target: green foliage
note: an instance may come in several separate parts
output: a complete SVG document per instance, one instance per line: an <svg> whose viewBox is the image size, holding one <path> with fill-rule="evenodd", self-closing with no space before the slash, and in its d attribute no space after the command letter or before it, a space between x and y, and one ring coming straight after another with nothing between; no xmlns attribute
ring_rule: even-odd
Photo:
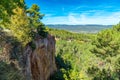
<svg viewBox="0 0 120 80"><path fill-rule="evenodd" d="M12 16L9 16L9 23L6 22L7 29L11 30L8 32L12 33L12 34L17 40L23 44L24 47L27 43L28 43L32 41L33 37L34 39L37 33L38 34L43 37L46 37L48 33L46 32L44 24L40 21L42 18L43 16L44 15L39 12L39 7L37 5L33 4L32 7L27 10L25 9L27 8L16 5L14 9L12 9L12 12L15 13L10 15ZM24 0L19 1L23 4L24 4Z"/></svg>
<svg viewBox="0 0 120 80"><path fill-rule="evenodd" d="M92 80L115 80L115 79L111 70L107 69L108 70L104 69L100 70L98 67L94 66L90 67L89 66L88 70L87 70L89 75L92 76Z"/></svg>
<svg viewBox="0 0 120 80"><path fill-rule="evenodd" d="M88 74L91 75L93 80L118 80L120 79L119 74L120 76L120 71L119 66L120 68L119 63L120 65L119 61L120 51L120 37L119 33L120 34L119 30L120 28L120 24L116 24L118 25L115 25L112 29L104 30L98 33L95 39L92 43L93 43L94 47L91 51L93 53L98 57L102 58L102 62L103 61L105 62L99 63L96 67L97 71L97 73L94 66L93 66L89 68L88 69ZM89 73L93 71L94 71L96 72L91 73ZM93 74L95 75L92 75Z"/></svg>
<svg viewBox="0 0 120 80"><path fill-rule="evenodd" d="M120 57L119 57L116 62L115 64L116 68L116 69L120 69Z"/></svg>
<svg viewBox="0 0 120 80"><path fill-rule="evenodd" d="M115 30L119 32L120 32L120 23L118 24L113 26L113 30Z"/></svg>
<svg viewBox="0 0 120 80"><path fill-rule="evenodd" d="M35 4L34 4L30 7L32 8L27 9L27 11L26 12L29 17L30 21L30 22L34 28L38 28L40 26L44 24L40 21L43 17L45 15L40 13L40 9L39 6L38 6Z"/></svg>
<svg viewBox="0 0 120 80"><path fill-rule="evenodd" d="M17 6L21 7L25 7L24 2L24 0L1 0L0 3L0 23L1 21L6 23L6 20L8 23L10 16L14 14L12 10L16 8Z"/></svg>
<svg viewBox="0 0 120 80"><path fill-rule="evenodd" d="M27 16L24 9L17 7L18 8L14 9L14 12L15 14L11 16L10 24L8 26L9 31L10 30L14 37L16 37L18 41L22 42L23 45L25 45L32 40L32 37L30 36L31 32L31 26Z"/></svg>
<svg viewBox="0 0 120 80"><path fill-rule="evenodd" d="M34 32L33 36L34 38L35 34L38 34L43 37L46 37L48 33L46 32L44 24L41 22L42 17L43 19L44 14L41 14L39 6L38 6L35 4L33 4L30 8L26 10L26 12L30 21L31 26L32 30L33 34Z"/></svg>
<svg viewBox="0 0 120 80"><path fill-rule="evenodd" d="M96 53L96 57L97 55L99 58L99 56L103 58L115 56L119 54L120 54L120 37L119 32L117 32L113 30L109 29L110 30L105 30L98 33L96 38L93 42L93 45L95 45L94 49L92 51L95 55Z"/></svg>
<svg viewBox="0 0 120 80"><path fill-rule="evenodd" d="M89 65L89 60L91 63L92 59L89 57L93 57L94 58L95 56L89 52L90 48L91 48L91 44L87 42L85 44L85 42L83 43L82 41L82 43L78 41L74 41L74 40L70 42L71 41L61 40L57 40L56 49L56 62L58 70L55 74L55 75L52 76L51 80L79 80L84 79L82 80L86 80L90 79L86 76L85 68L86 70L87 68L90 64Z"/></svg>
<svg viewBox="0 0 120 80"><path fill-rule="evenodd" d="M33 52L36 48L36 46L34 42L32 41L33 42L29 42L28 45L31 46Z"/></svg>
<svg viewBox="0 0 120 80"><path fill-rule="evenodd" d="M45 27L46 26L38 26L37 31L37 33L41 36L45 38L46 36L47 38L48 33Z"/></svg>
<svg viewBox="0 0 120 80"><path fill-rule="evenodd" d="M116 74L119 78L120 80L120 55L116 60L114 66L115 64L115 70Z"/></svg>
<svg viewBox="0 0 120 80"><path fill-rule="evenodd" d="M73 41L74 40L80 41L83 42L81 41L86 42L90 42L93 37L94 39L95 34L84 34L80 33L82 34L76 33L72 33L64 30L60 30L47 28L46 29L49 33L53 35L58 39L65 40L69 40Z"/></svg>

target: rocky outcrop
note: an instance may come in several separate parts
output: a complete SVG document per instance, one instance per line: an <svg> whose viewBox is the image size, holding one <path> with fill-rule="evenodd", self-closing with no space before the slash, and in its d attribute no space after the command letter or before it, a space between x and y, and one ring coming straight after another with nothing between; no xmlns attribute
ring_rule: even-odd
<svg viewBox="0 0 120 80"><path fill-rule="evenodd" d="M55 38L53 36L49 35L45 38L43 38L39 36L37 37L36 38L33 42L28 44L26 47L24 54L24 64L25 62L24 70L26 75L26 79L29 80L49 80L49 77L56 71L55 56Z"/></svg>

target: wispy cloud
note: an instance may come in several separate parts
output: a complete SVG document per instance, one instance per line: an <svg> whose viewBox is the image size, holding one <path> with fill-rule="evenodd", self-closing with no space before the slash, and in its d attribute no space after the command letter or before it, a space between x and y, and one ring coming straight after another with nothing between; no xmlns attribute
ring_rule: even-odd
<svg viewBox="0 0 120 80"><path fill-rule="evenodd" d="M93 11L89 11L85 13L80 14L78 13L70 13L66 16L62 16L52 17L48 17L43 20L43 22L45 22L47 24L107 24L105 25L111 24L115 24L119 23L120 19L120 11L118 12L114 12L110 13L97 11L94 15L90 16L89 13L90 12L95 12L94 9Z"/></svg>
<svg viewBox="0 0 120 80"><path fill-rule="evenodd" d="M89 16L83 13L84 14L80 14L80 16L76 17L72 16L74 17L74 20L75 22L76 20L76 24L117 24L120 20L120 12L114 12L112 13L107 15L107 13L104 14L104 13L101 14L97 13L92 16ZM72 19L73 19L72 17L71 19ZM71 21L73 20L71 20L69 20ZM70 19L70 18L69 18L69 19Z"/></svg>

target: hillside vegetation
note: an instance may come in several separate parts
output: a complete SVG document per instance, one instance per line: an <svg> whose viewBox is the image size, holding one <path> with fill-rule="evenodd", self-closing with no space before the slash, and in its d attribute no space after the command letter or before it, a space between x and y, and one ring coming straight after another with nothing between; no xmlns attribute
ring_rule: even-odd
<svg viewBox="0 0 120 80"><path fill-rule="evenodd" d="M51 80L119 80L120 78L120 35L119 37L120 32L119 31L120 26L119 24L110 29L104 30L96 34L84 34L72 33L62 30L52 29L48 29L48 32L56 36L56 61L58 69L58 70L55 75L51 77Z"/></svg>

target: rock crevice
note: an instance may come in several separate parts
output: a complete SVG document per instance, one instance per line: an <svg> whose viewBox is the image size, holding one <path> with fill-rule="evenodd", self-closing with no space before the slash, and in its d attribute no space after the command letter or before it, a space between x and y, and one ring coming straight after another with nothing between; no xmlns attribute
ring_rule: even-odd
<svg viewBox="0 0 120 80"><path fill-rule="evenodd" d="M56 71L55 56L55 38L53 36L49 35L46 38L38 37L32 42L34 45L35 49L32 49L31 45L32 47L33 45L28 44L25 49L24 55L23 59L24 57L24 64L25 62L24 70L26 75L26 79L29 80L49 80L49 77Z"/></svg>

